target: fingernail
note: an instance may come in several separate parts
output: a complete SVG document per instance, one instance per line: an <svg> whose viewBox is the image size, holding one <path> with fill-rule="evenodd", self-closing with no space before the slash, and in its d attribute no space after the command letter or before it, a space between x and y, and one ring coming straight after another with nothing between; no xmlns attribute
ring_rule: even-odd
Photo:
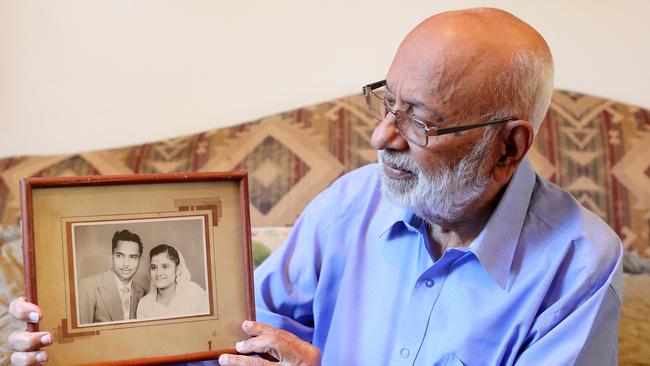
<svg viewBox="0 0 650 366"><path fill-rule="evenodd" d="M51 337L48 333L41 338L41 342L43 345L47 345L51 344Z"/></svg>
<svg viewBox="0 0 650 366"><path fill-rule="evenodd" d="M220 362L218 363L224 364L229 362L229 356L225 354L221 355L218 360Z"/></svg>
<svg viewBox="0 0 650 366"><path fill-rule="evenodd" d="M236 343L236 347L237 351L241 352L245 347L245 345L243 341L241 341Z"/></svg>
<svg viewBox="0 0 650 366"><path fill-rule="evenodd" d="M28 318L30 322L38 322L39 320L39 316L38 312L33 311L28 314Z"/></svg>
<svg viewBox="0 0 650 366"><path fill-rule="evenodd" d="M45 352L40 352L36 354L36 358L37 362L42 363L46 362L47 360L47 356Z"/></svg>
<svg viewBox="0 0 650 366"><path fill-rule="evenodd" d="M245 320L242 325L247 328L251 326L252 324L252 322L248 320Z"/></svg>

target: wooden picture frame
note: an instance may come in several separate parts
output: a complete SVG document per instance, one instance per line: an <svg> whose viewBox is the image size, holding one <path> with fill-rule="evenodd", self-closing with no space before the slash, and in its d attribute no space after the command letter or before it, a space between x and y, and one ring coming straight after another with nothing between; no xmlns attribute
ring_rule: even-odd
<svg viewBox="0 0 650 366"><path fill-rule="evenodd" d="M124 365L143 365L215 359L222 353L235 353L234 344L245 337L240 324L247 319L255 320L247 172L194 173L42 178L21 179L23 248L24 253L26 300L40 305L43 315L40 324L28 324L29 331L49 331L53 335L48 364L73 365L97 364Z"/></svg>

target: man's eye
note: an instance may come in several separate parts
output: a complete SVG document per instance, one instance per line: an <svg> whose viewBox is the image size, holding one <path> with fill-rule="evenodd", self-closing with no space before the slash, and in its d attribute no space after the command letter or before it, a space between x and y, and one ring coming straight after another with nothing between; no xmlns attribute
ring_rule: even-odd
<svg viewBox="0 0 650 366"><path fill-rule="evenodd" d="M156 270L156 266L152 266L151 265L150 270Z"/></svg>
<svg viewBox="0 0 650 366"><path fill-rule="evenodd" d="M434 127L436 126L432 123L427 121L425 123L425 120L416 116L412 114L409 116L414 124L421 128L428 127Z"/></svg>
<svg viewBox="0 0 650 366"><path fill-rule="evenodd" d="M414 123L420 127L428 127L439 128L442 124L442 123L439 118L424 118L414 115L416 114L411 114L410 116Z"/></svg>

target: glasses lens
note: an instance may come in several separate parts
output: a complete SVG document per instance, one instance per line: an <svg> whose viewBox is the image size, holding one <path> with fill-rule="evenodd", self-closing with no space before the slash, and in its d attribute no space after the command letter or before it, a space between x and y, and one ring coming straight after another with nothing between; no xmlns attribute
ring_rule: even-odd
<svg viewBox="0 0 650 366"><path fill-rule="evenodd" d="M370 91L366 98L366 101L368 105L369 110L372 116L382 122L386 114L385 106L382 98L377 95L372 91Z"/></svg>
<svg viewBox="0 0 650 366"><path fill-rule="evenodd" d="M415 144L422 147L426 146L427 142L427 136L425 131L422 125L418 122L403 112L397 110L396 117L396 126L399 131L406 139Z"/></svg>

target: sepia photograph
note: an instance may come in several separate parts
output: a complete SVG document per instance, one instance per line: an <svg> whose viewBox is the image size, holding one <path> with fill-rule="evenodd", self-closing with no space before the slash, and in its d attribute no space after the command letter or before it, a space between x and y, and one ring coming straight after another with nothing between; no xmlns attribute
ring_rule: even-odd
<svg viewBox="0 0 650 366"><path fill-rule="evenodd" d="M70 297L77 299L74 303L78 327L126 322L205 315L211 313L207 288L208 272L204 216L190 216L149 219L73 222L67 224L71 226L72 253L74 258L74 292Z"/></svg>

